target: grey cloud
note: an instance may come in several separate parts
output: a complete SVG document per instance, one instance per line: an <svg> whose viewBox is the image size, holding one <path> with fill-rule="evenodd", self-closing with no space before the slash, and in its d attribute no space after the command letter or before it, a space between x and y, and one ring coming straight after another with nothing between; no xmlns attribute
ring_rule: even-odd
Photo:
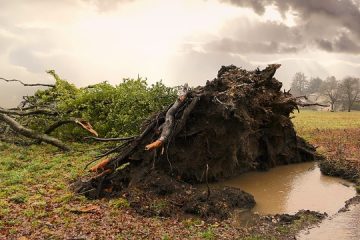
<svg viewBox="0 0 360 240"><path fill-rule="evenodd" d="M6 36L4 36L0 34L0 56L7 52L13 43L13 40L10 38Z"/></svg>
<svg viewBox="0 0 360 240"><path fill-rule="evenodd" d="M356 0L325 0L327 1L311 0L304 1L296 0L290 0L286 1L276 0L255 0L251 1L233 0L221 0L242 7L249 7L253 8L255 12L261 15L265 7L269 5L275 5L283 15L290 10L294 10L298 17L297 26L289 28L281 24L276 25L272 24L258 24L252 31L257 32L257 35L265 35L268 41L284 41L291 45L295 44L297 38L297 42L302 42L309 46L315 46L325 51L336 52L347 52L345 53L359 52L359 44L355 43L360 41L360 9L359 7L360 1ZM256 37L255 33L252 37Z"/></svg>
<svg viewBox="0 0 360 240"><path fill-rule="evenodd" d="M257 67L253 65L239 56L233 55L227 53L219 52L208 52L206 53L189 50L185 53L174 56L168 63L168 67L163 70L166 70L165 74L166 78L163 80L166 82L172 82L173 85L177 85L182 84L186 82L193 86L202 85L206 83L206 80L210 80L216 77L217 72L222 65L228 65L233 64L239 67L252 70Z"/></svg>
<svg viewBox="0 0 360 240"><path fill-rule="evenodd" d="M360 14L359 1L347 0L328 0L324 1L314 0L289 0L285 1L281 0L255 0L249 1L237 0L222 0L225 2L229 2L236 5L243 7L252 7L256 13L262 13L264 8L269 5L273 5L277 6L280 12L284 13L291 9L296 11L301 19L305 21L312 15L323 15L336 20L343 26L354 32L360 37L360 30L359 26L360 20ZM252 4L249 4L250 1Z"/></svg>
<svg viewBox="0 0 360 240"><path fill-rule="evenodd" d="M334 48L341 52L354 53L360 53L360 45L358 44L347 36L348 35L342 34L334 43Z"/></svg>
<svg viewBox="0 0 360 240"><path fill-rule="evenodd" d="M282 43L271 41L255 41L251 42L234 40L234 39L225 38L221 40L208 43L205 48L211 51L216 51L234 53L242 53L240 54L255 53L269 54L280 53L292 53L298 51L298 47L296 46L287 45L286 43Z"/></svg>
<svg viewBox="0 0 360 240"><path fill-rule="evenodd" d="M316 39L315 41L320 49L330 52L334 51L333 50L333 43L331 41L324 39Z"/></svg>
<svg viewBox="0 0 360 240"><path fill-rule="evenodd" d="M38 73L38 72L42 72L44 71L44 67L43 66L39 60L32 51L24 48L20 48L13 51L9 54L9 60L12 64L26 68L28 71Z"/></svg>
<svg viewBox="0 0 360 240"><path fill-rule="evenodd" d="M119 4L125 2L130 2L134 0L81 0L83 1L92 4L101 12L105 12L109 11L114 10L118 7Z"/></svg>
<svg viewBox="0 0 360 240"><path fill-rule="evenodd" d="M317 39L316 42L320 49L331 52L355 53L360 53L360 45L358 44L347 35L345 34L341 34L341 35L332 40L322 39Z"/></svg>
<svg viewBox="0 0 360 240"><path fill-rule="evenodd" d="M36 91L36 88L28 88L21 86L17 84L6 83L0 82L0 93L1 91L0 98L0 106L3 107L7 108L16 107L20 102L22 100L22 96L31 95Z"/></svg>
<svg viewBox="0 0 360 240"><path fill-rule="evenodd" d="M271 1L264 0L266 1L256 0L223 0L223 2L228 2L233 4L236 5L243 7L252 8L255 12L259 14L263 14L265 10L265 6Z"/></svg>

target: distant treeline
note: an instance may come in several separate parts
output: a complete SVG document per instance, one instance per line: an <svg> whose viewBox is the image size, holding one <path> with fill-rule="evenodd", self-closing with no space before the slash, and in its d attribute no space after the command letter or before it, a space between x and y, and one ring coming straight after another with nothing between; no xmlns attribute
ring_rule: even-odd
<svg viewBox="0 0 360 240"><path fill-rule="evenodd" d="M291 86L291 93L296 96L311 96L315 100L327 103L330 105L330 111L341 110L345 110L350 112L352 109L360 110L360 79L353 77L347 77L341 80L336 79L334 76L327 77L326 79L322 79L318 77L309 79L303 74L305 73L297 72L293 78Z"/></svg>

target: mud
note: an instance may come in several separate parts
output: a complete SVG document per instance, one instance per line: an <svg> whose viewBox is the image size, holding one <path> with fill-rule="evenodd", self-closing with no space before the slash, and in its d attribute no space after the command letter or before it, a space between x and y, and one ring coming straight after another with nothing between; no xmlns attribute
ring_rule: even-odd
<svg viewBox="0 0 360 240"><path fill-rule="evenodd" d="M265 172L257 172L259 171L245 173L239 176L216 183L214 185L237 187L253 195L257 203L252 211L261 214L269 214L284 213L293 214L302 209L305 209L322 212L326 212L330 215L335 213L344 206L345 201L357 195L352 183L345 180L334 177L322 175L316 162L309 162L276 167Z"/></svg>
<svg viewBox="0 0 360 240"><path fill-rule="evenodd" d="M254 221L250 224L245 227L249 239L297 239L296 236L298 232L316 224L322 221L327 216L326 214L313 211L305 210L301 210L294 214L281 214L262 216L257 215L253 215Z"/></svg>
<svg viewBox="0 0 360 240"><path fill-rule="evenodd" d="M318 226L302 231L298 234L297 239L304 240L310 239L313 240L320 240L322 239L335 240L339 239L346 240L360 239L360 230L359 226L360 222L360 206L359 202L360 198L357 196L347 201L346 206L340 210L337 214L328 218L321 222Z"/></svg>
<svg viewBox="0 0 360 240"><path fill-rule="evenodd" d="M331 176L335 176L343 178L351 181L356 182L360 179L360 161L358 160L353 161L344 159L340 159L342 158L340 157L337 159L324 159L320 161L319 166L323 174Z"/></svg>

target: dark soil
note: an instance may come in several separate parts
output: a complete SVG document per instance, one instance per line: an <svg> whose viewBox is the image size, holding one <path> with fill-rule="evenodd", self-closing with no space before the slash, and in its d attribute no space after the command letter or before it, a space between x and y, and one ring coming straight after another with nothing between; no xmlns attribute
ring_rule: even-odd
<svg viewBox="0 0 360 240"><path fill-rule="evenodd" d="M360 195L358 195L350 199L345 202L345 206L339 210L339 212L343 212L348 211L351 206L354 205L359 204L360 202Z"/></svg>
<svg viewBox="0 0 360 240"><path fill-rule="evenodd" d="M352 161L345 159L342 158L342 156L338 156L338 158L333 157L321 160L319 163L319 166L322 173L326 175L340 177L354 182L358 181L359 178L360 180L360 163L357 159L357 161Z"/></svg>

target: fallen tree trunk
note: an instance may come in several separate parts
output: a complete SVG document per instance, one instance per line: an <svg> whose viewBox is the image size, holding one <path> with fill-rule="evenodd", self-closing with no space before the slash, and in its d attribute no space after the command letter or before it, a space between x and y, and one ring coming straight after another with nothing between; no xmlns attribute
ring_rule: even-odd
<svg viewBox="0 0 360 240"><path fill-rule="evenodd" d="M0 113L0 121L2 121L9 125L12 130L26 137L37 140L42 141L57 147L61 149L61 150L68 151L71 149L67 146L61 141L45 134L38 133L34 131L23 126L16 121L12 118L2 113Z"/></svg>

